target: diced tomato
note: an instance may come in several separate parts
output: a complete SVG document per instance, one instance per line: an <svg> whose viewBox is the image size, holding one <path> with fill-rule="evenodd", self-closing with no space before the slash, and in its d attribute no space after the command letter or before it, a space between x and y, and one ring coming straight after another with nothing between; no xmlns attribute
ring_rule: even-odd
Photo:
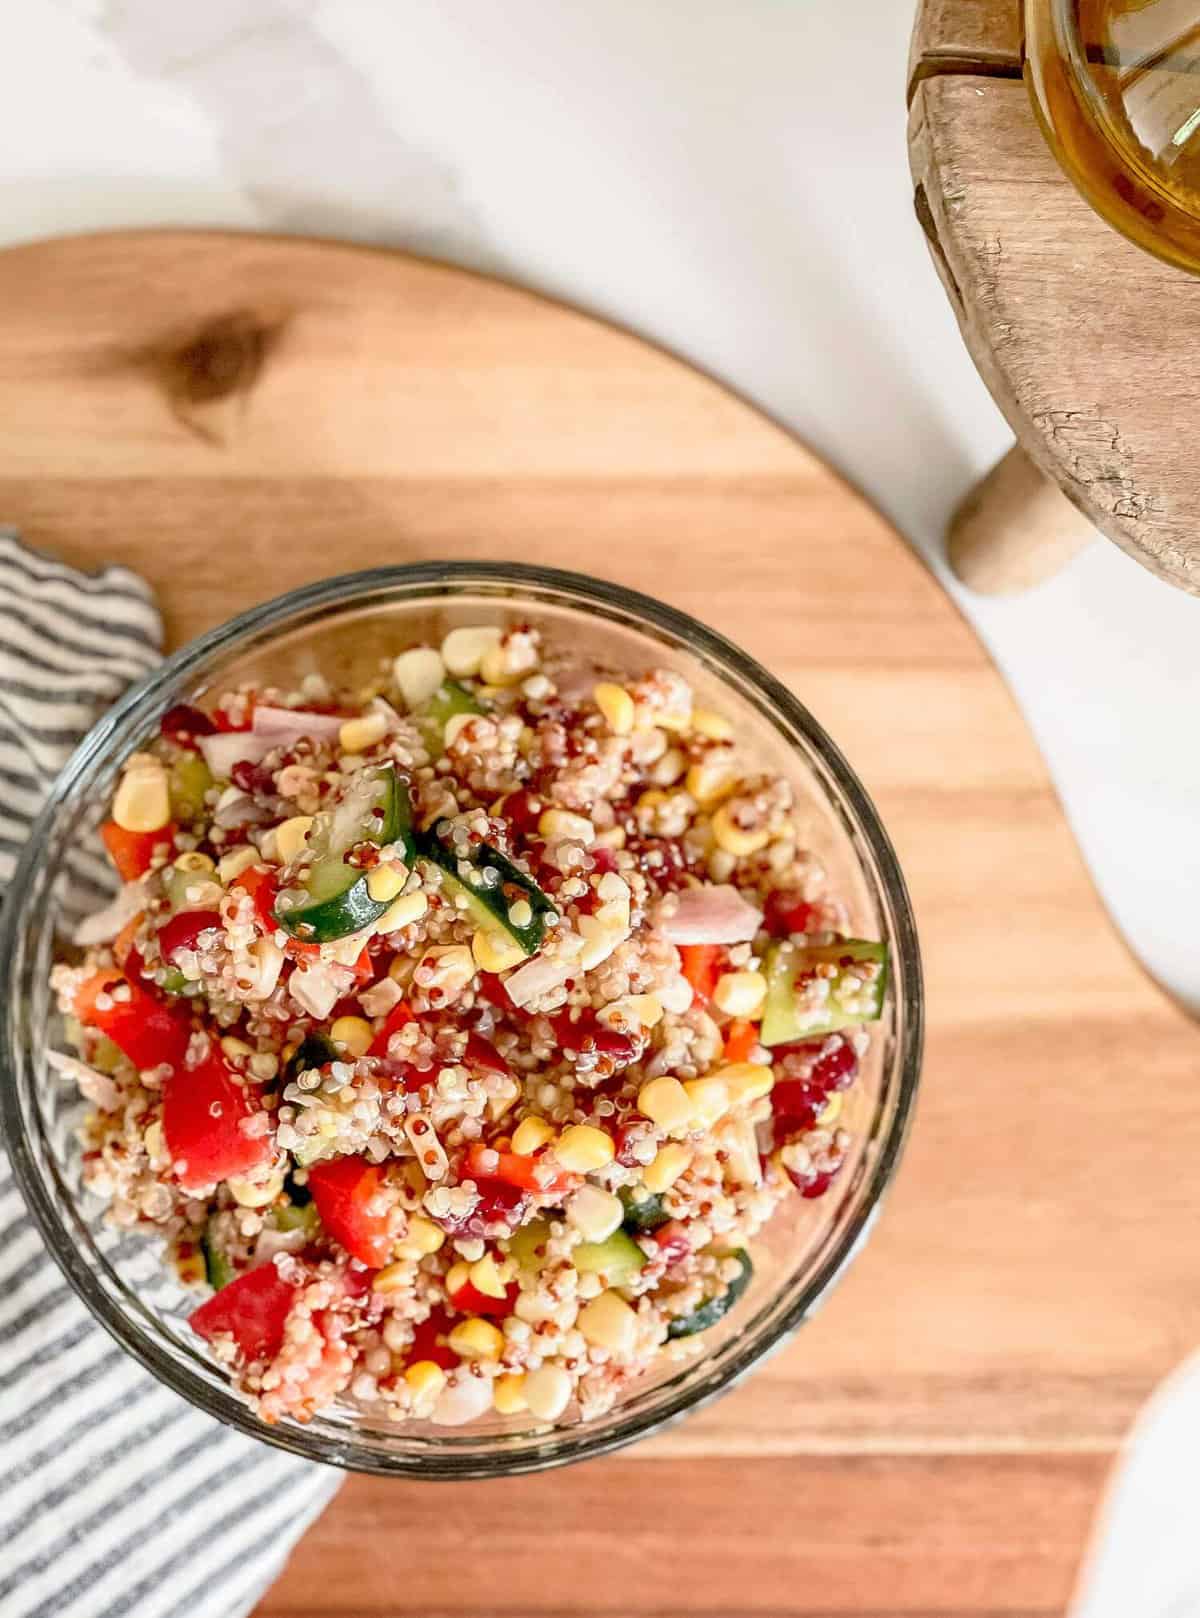
<svg viewBox="0 0 1200 1618"><path fill-rule="evenodd" d="M276 872L260 866L254 866L239 874L230 885L245 891L253 901L257 918L264 931L273 932L277 925L274 915L274 906L279 893Z"/></svg>
<svg viewBox="0 0 1200 1618"><path fill-rule="evenodd" d="M553 1196L561 1195L577 1182L577 1176L564 1170L555 1170L543 1154L523 1155L511 1152L499 1152L476 1141L468 1150L464 1173L477 1181L494 1178L525 1191Z"/></svg>
<svg viewBox="0 0 1200 1618"><path fill-rule="evenodd" d="M270 1133L249 1135L242 1126L256 1113L248 1091L236 1082L235 1075L215 1045L197 1069L178 1069L163 1087L163 1135L172 1161L185 1164L178 1181L186 1188L205 1186L244 1174L268 1160L275 1151Z"/></svg>
<svg viewBox="0 0 1200 1618"><path fill-rule="evenodd" d="M504 1226L509 1233L524 1221L529 1205L528 1193L519 1187L499 1178L472 1174L479 1193L479 1202L468 1215L431 1215L449 1235L484 1238L497 1233L489 1227Z"/></svg>
<svg viewBox="0 0 1200 1618"><path fill-rule="evenodd" d="M186 1007L165 1004L161 999L117 973L100 972L85 981L75 993L74 1010L80 1021L105 1033L139 1069L149 1069L165 1063L178 1067L187 1049L191 1030L190 1016ZM103 998L110 1002L103 1009L97 1002Z"/></svg>
<svg viewBox="0 0 1200 1618"><path fill-rule="evenodd" d="M699 944L679 946L682 974L692 987L695 995L702 1005L708 1005L721 972L724 955L723 947L715 944Z"/></svg>
<svg viewBox="0 0 1200 1618"><path fill-rule="evenodd" d="M562 1011L550 1018L556 1036L563 1050L581 1055L605 1057L609 1059L605 1072L612 1075L638 1059L644 1049L645 1041L633 1035L606 1027L589 1008L575 1016L569 1011Z"/></svg>
<svg viewBox="0 0 1200 1618"><path fill-rule="evenodd" d="M113 955L119 966L125 969L127 961L134 949L135 936L144 918L144 912L139 912L124 924L112 945Z"/></svg>
<svg viewBox="0 0 1200 1618"><path fill-rule="evenodd" d="M181 746L195 750L193 738L213 734L216 727L208 715L196 707L185 704L177 704L166 711L160 721L161 734Z"/></svg>
<svg viewBox="0 0 1200 1618"><path fill-rule="evenodd" d="M247 1361L273 1358L281 1349L287 1318L299 1290L298 1283L283 1280L273 1263L267 1263L247 1272L228 1284L191 1314L189 1323L198 1335L210 1341L219 1334L230 1333Z"/></svg>
<svg viewBox="0 0 1200 1618"><path fill-rule="evenodd" d="M212 929L220 929L222 924L219 912L212 910L184 911L171 917L159 931L158 938L160 951L165 961L172 961L179 950L194 950L199 936L202 932Z"/></svg>
<svg viewBox="0 0 1200 1618"><path fill-rule="evenodd" d="M448 1291L447 1295L453 1308L465 1314L487 1316L500 1318L511 1314L520 1290L518 1284L514 1282L507 1287L503 1297L496 1297L481 1291L471 1282L467 1281L453 1291Z"/></svg>
<svg viewBox="0 0 1200 1618"><path fill-rule="evenodd" d="M411 1346L408 1352L409 1363L429 1360L446 1370L454 1369L459 1363L459 1356L450 1348L445 1340L453 1328L454 1324L444 1309L435 1309L426 1320L416 1326Z"/></svg>
<svg viewBox="0 0 1200 1618"><path fill-rule="evenodd" d="M156 850L171 848L175 834L175 826L170 824L151 832L134 832L126 830L112 820L101 826L100 834L113 865L124 882L135 881L150 868Z"/></svg>
<svg viewBox="0 0 1200 1618"><path fill-rule="evenodd" d="M384 1182L383 1169L357 1156L346 1156L316 1163L308 1170L308 1186L326 1231L354 1257L370 1267L380 1267L386 1263L391 1247L387 1214L374 1211L371 1207Z"/></svg>
<svg viewBox="0 0 1200 1618"><path fill-rule="evenodd" d="M522 839L536 831L539 818L546 806L543 800L523 789L519 789L507 795L500 808L500 818L508 822Z"/></svg>
<svg viewBox="0 0 1200 1618"><path fill-rule="evenodd" d="M469 1032L463 1058L466 1064L505 1077L510 1076L510 1068L491 1043L475 1032Z"/></svg>
<svg viewBox="0 0 1200 1618"><path fill-rule="evenodd" d="M821 917L820 907L807 902L797 892L785 890L773 890L768 896L764 906L764 927L774 937L785 937L793 933L806 933L816 930Z"/></svg>
<svg viewBox="0 0 1200 1618"><path fill-rule="evenodd" d="M691 1253L692 1245L686 1224L678 1220L670 1220L652 1233L652 1239L663 1255L668 1266L679 1263Z"/></svg>
<svg viewBox="0 0 1200 1618"><path fill-rule="evenodd" d="M368 1051L370 1056L387 1057L388 1047L392 1035L409 1023L415 1021L415 1015L404 1001L398 1001L387 1014L383 1026L374 1037Z"/></svg>
<svg viewBox="0 0 1200 1618"><path fill-rule="evenodd" d="M726 1063L746 1063L758 1042L758 1027L747 1019L734 1019L726 1029L723 1053L723 1058Z"/></svg>

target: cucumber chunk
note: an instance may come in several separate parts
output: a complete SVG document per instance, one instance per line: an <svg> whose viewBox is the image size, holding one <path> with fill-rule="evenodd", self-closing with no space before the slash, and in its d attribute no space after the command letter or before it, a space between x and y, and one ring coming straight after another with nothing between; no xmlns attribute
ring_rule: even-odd
<svg viewBox="0 0 1200 1618"><path fill-rule="evenodd" d="M434 692L417 717L423 740L430 752L436 756L442 753L446 723L454 716L460 714L480 714L485 711L469 690L452 680L447 680Z"/></svg>
<svg viewBox="0 0 1200 1618"><path fill-rule="evenodd" d="M618 1193L625 1209L623 1228L632 1233L650 1233L669 1221L670 1216L666 1211L662 1197L656 1194L648 1194L640 1200L634 1201L630 1192L626 1189Z"/></svg>
<svg viewBox="0 0 1200 1618"><path fill-rule="evenodd" d="M760 1035L761 1042L767 1047L811 1038L878 1019L882 1013L888 980L888 946L884 943L851 939L831 945L801 948L789 943L774 944L766 957L767 995Z"/></svg>
<svg viewBox="0 0 1200 1618"><path fill-rule="evenodd" d="M382 847L399 842L410 865L416 856L412 806L407 783L399 778L392 763L360 772L352 781L340 804L319 816L307 840L313 859L303 884L286 892L292 903L281 908L282 894L276 904L273 917L289 935L314 943L331 942L371 926L383 916L391 902L371 898L367 874L344 858L357 843L372 842Z"/></svg>
<svg viewBox="0 0 1200 1618"><path fill-rule="evenodd" d="M210 1218L201 1240L201 1246L204 1258L207 1282L213 1289L218 1291L234 1279L235 1272L229 1260L216 1244L213 1232L213 1222Z"/></svg>
<svg viewBox="0 0 1200 1618"><path fill-rule="evenodd" d="M644 1267L647 1257L635 1240L624 1229L619 1229L601 1242L583 1242L572 1250L571 1261L580 1273L594 1273L602 1275L611 1285L620 1286Z"/></svg>
<svg viewBox="0 0 1200 1618"><path fill-rule="evenodd" d="M500 932L514 940L527 957L532 955L540 948L549 918L558 914L552 901L533 880L490 844L474 844L463 857L434 832L428 836L423 852L443 872L443 886L449 898L461 903L477 926ZM514 903L524 900L532 914L528 922L513 922L511 911Z"/></svg>
<svg viewBox="0 0 1200 1618"><path fill-rule="evenodd" d="M725 1291L707 1300L689 1315L672 1320L668 1328L668 1339L676 1339L691 1336L708 1329L724 1317L743 1295L753 1275L753 1266L749 1256L744 1249L739 1249L729 1256L738 1260L741 1267L740 1275L726 1287Z"/></svg>

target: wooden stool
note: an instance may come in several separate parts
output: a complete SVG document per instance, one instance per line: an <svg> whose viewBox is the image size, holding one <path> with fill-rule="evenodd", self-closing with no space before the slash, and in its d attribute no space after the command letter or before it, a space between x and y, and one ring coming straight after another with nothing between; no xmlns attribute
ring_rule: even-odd
<svg viewBox="0 0 1200 1618"><path fill-rule="evenodd" d="M1193 356L1200 333L1200 280L1155 259L1127 241L1093 212L1058 167L1036 123L1022 77L1020 0L921 0L915 27L909 79L909 147L916 210L971 355L1018 441L952 517L948 538L952 568L973 589L998 593L1024 589L1056 571L1099 530L1164 580L1200 595L1200 385Z"/></svg>

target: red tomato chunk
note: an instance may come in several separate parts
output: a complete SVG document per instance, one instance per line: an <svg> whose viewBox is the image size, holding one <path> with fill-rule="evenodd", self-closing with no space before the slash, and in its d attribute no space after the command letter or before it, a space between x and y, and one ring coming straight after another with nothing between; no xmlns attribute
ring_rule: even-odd
<svg viewBox="0 0 1200 1618"><path fill-rule="evenodd" d="M256 1113L248 1092L238 1084L220 1052L214 1047L201 1065L194 1070L180 1069L169 1079L163 1090L163 1132L172 1162L185 1164L178 1177L182 1185L191 1189L247 1173L273 1156L273 1144L269 1134L248 1134L243 1126Z"/></svg>
<svg viewBox="0 0 1200 1618"><path fill-rule="evenodd" d="M233 1337L246 1360L272 1359L281 1349L287 1318L299 1289L298 1284L282 1279L273 1263L267 1263L233 1280L191 1314L189 1323L198 1335L208 1340L226 1332Z"/></svg>
<svg viewBox="0 0 1200 1618"><path fill-rule="evenodd" d="M391 1248L387 1215L371 1211L370 1205L376 1198L384 1182L383 1170L360 1157L348 1156L314 1164L308 1171L308 1186L325 1229L351 1255L370 1267L377 1268L386 1264Z"/></svg>

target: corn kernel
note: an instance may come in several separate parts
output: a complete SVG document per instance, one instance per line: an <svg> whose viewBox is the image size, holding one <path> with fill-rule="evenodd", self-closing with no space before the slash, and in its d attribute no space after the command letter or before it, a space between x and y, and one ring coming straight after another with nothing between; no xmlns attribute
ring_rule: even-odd
<svg viewBox="0 0 1200 1618"><path fill-rule="evenodd" d="M618 1293L608 1289L584 1305L577 1318L577 1327L589 1344L606 1350L619 1358L627 1358L634 1350L637 1320L636 1313Z"/></svg>
<svg viewBox="0 0 1200 1618"><path fill-rule="evenodd" d="M691 724L693 730L707 739L715 741L727 741L732 739L734 732L733 725L725 716L714 711L701 708L692 709Z"/></svg>
<svg viewBox="0 0 1200 1618"><path fill-rule="evenodd" d="M448 1335L449 1346L463 1358L472 1359L498 1360L504 1349L504 1338L500 1330L489 1321L481 1317L472 1317L457 1325Z"/></svg>
<svg viewBox="0 0 1200 1618"><path fill-rule="evenodd" d="M347 720L341 726L339 732L339 747L343 752L351 754L361 753L382 740L387 731L388 721L385 713L377 712Z"/></svg>
<svg viewBox="0 0 1200 1618"><path fill-rule="evenodd" d="M685 1089L679 1080L669 1076L663 1076L650 1080L640 1088L637 1099L638 1111L660 1127L669 1131L688 1127L693 1111Z"/></svg>
<svg viewBox="0 0 1200 1618"><path fill-rule="evenodd" d="M421 1215L410 1215L404 1236L393 1245L393 1252L400 1258L419 1258L438 1252L445 1240L445 1231L432 1221Z"/></svg>
<svg viewBox="0 0 1200 1618"><path fill-rule="evenodd" d="M281 862L286 864L296 859L306 847L308 834L314 822L314 817L303 815L289 818L280 824L275 830L275 843L276 851Z"/></svg>
<svg viewBox="0 0 1200 1618"><path fill-rule="evenodd" d="M712 826L714 838L719 848L739 858L749 856L762 850L771 839L768 829L748 830L738 825L729 811L728 804L717 809L712 818Z"/></svg>
<svg viewBox="0 0 1200 1618"><path fill-rule="evenodd" d="M425 913L428 907L428 900L423 892L419 891L396 898L388 909L371 928L375 934L385 934L397 931L420 919Z"/></svg>
<svg viewBox="0 0 1200 1618"><path fill-rule="evenodd" d="M448 1295L452 1295L458 1292L470 1282L470 1264L460 1260L451 1265L445 1274L444 1283Z"/></svg>
<svg viewBox="0 0 1200 1618"><path fill-rule="evenodd" d="M404 1261L390 1263L378 1271L371 1284L371 1291L385 1294L405 1288L413 1278L411 1263Z"/></svg>
<svg viewBox="0 0 1200 1618"><path fill-rule="evenodd" d="M472 940L472 954L479 969L484 972L499 973L515 966L525 959L525 953L515 940L497 930L480 928L476 931Z"/></svg>
<svg viewBox="0 0 1200 1618"><path fill-rule="evenodd" d="M545 1364L526 1374L523 1391L529 1411L540 1420L550 1422L556 1420L564 1411L571 1397L572 1387L570 1376L562 1367L552 1364Z"/></svg>
<svg viewBox="0 0 1200 1618"><path fill-rule="evenodd" d="M265 1182L258 1182L236 1177L228 1179L226 1183L234 1199L240 1206L248 1208L259 1208L267 1206L275 1202L283 1190L284 1176L283 1171L276 1171L271 1174Z"/></svg>
<svg viewBox="0 0 1200 1618"><path fill-rule="evenodd" d="M643 1171L643 1182L648 1192L657 1195L669 1189L686 1169L691 1161L691 1152L681 1143L669 1142L660 1148L654 1159Z"/></svg>
<svg viewBox="0 0 1200 1618"><path fill-rule="evenodd" d="M452 715L446 720L443 731L443 748L449 749L463 730L475 720L478 716L472 713L457 713Z"/></svg>
<svg viewBox="0 0 1200 1618"><path fill-rule="evenodd" d="M334 1020L330 1029L331 1039L344 1047L349 1055L356 1059L366 1054L374 1038L371 1024L365 1019L359 1016L345 1015Z"/></svg>
<svg viewBox="0 0 1200 1618"><path fill-rule="evenodd" d="M732 1105L742 1105L754 1102L769 1094L774 1084L774 1073L770 1066L746 1062L731 1064L720 1068L715 1076L725 1085Z"/></svg>
<svg viewBox="0 0 1200 1618"><path fill-rule="evenodd" d="M234 881L236 877L260 862L260 854L255 848L248 846L233 849L221 859L217 866L217 876L223 885L228 886Z"/></svg>
<svg viewBox="0 0 1200 1618"><path fill-rule="evenodd" d="M114 821L122 830L145 833L160 830L168 824L170 817L168 777L162 763L151 755L136 755L136 761L127 766L114 797L112 813Z"/></svg>
<svg viewBox="0 0 1200 1618"><path fill-rule="evenodd" d="M473 677L479 673L485 653L498 645L502 637L502 630L496 626L463 626L451 630L444 639L441 646L441 655L447 670L457 679Z"/></svg>
<svg viewBox="0 0 1200 1618"><path fill-rule="evenodd" d="M682 751L676 748L669 748L649 770L649 778L655 786L666 787L675 785L685 774L688 768L686 757Z"/></svg>
<svg viewBox="0 0 1200 1618"><path fill-rule="evenodd" d="M708 1129L725 1114L730 1104L730 1093L724 1081L717 1077L707 1077L685 1081L682 1086L687 1096L693 1123Z"/></svg>
<svg viewBox="0 0 1200 1618"><path fill-rule="evenodd" d="M723 973L718 979L713 992L713 1001L721 1011L732 1017L754 1019L760 1012L766 997L767 985L765 977L761 972L750 970Z"/></svg>
<svg viewBox="0 0 1200 1618"><path fill-rule="evenodd" d="M578 841L589 847L595 842L596 829L592 821L586 817L563 809L552 808L544 811L539 818L538 829L542 837L549 841L567 839Z"/></svg>
<svg viewBox="0 0 1200 1618"><path fill-rule="evenodd" d="M594 687L593 697L610 731L615 735L628 735L633 731L636 714L635 702L629 692L622 686L607 682L601 682Z"/></svg>
<svg viewBox="0 0 1200 1618"><path fill-rule="evenodd" d="M525 1411L528 1407L524 1390L525 1376L519 1373L501 1376L494 1381L492 1390L494 1408L500 1415L513 1415Z"/></svg>
<svg viewBox="0 0 1200 1618"><path fill-rule="evenodd" d="M175 868L187 874L210 874L216 870L215 862L208 856L198 851L193 851L179 855L173 862Z"/></svg>
<svg viewBox="0 0 1200 1618"><path fill-rule="evenodd" d="M389 903L401 894L407 880L407 873L391 864L381 864L370 870L367 876L367 892L374 903Z"/></svg>
<svg viewBox="0 0 1200 1618"><path fill-rule="evenodd" d="M424 1404L430 1403L443 1389L447 1380L444 1370L432 1360L416 1361L407 1367L404 1373L405 1382L414 1398L420 1400Z"/></svg>
<svg viewBox="0 0 1200 1618"><path fill-rule="evenodd" d="M222 1036L219 1042L222 1051L232 1062L244 1062L254 1054L254 1048L247 1042L233 1035Z"/></svg>
<svg viewBox="0 0 1200 1618"><path fill-rule="evenodd" d="M435 693L444 680L446 671L442 658L435 649L427 647L415 647L399 655L393 662L393 677L407 707L411 710L419 707Z"/></svg>
<svg viewBox="0 0 1200 1618"><path fill-rule="evenodd" d="M565 1128L554 1147L554 1155L561 1166L570 1172L588 1173L607 1166L614 1159L615 1149L612 1138L603 1130L591 1125L577 1124Z"/></svg>
<svg viewBox="0 0 1200 1618"><path fill-rule="evenodd" d="M623 826L616 825L599 833L596 838L595 846L604 847L616 851L624 848L627 841L627 834Z"/></svg>
<svg viewBox="0 0 1200 1618"><path fill-rule="evenodd" d="M816 1118L816 1126L823 1128L831 1128L839 1119L843 1109L843 1095L839 1092L835 1092L828 1097L824 1106Z"/></svg>
<svg viewBox="0 0 1200 1618"><path fill-rule="evenodd" d="M737 782L737 776L727 762L710 759L693 765L688 771L685 781L686 790L701 809L707 810L716 806L732 792Z"/></svg>
<svg viewBox="0 0 1200 1618"><path fill-rule="evenodd" d="M504 1261L503 1265L498 1265L494 1253L488 1252L469 1267L469 1280L476 1290L486 1296L498 1299L505 1297L508 1282L515 1272L515 1265L509 1260Z"/></svg>
<svg viewBox="0 0 1200 1618"><path fill-rule="evenodd" d="M512 1137L512 1150L519 1155L531 1155L554 1139L556 1134L555 1128L542 1117L531 1115L522 1120L517 1126Z"/></svg>
<svg viewBox="0 0 1200 1618"><path fill-rule="evenodd" d="M495 1081L497 1088L489 1093L487 1103L487 1114L490 1121L497 1122L502 1119L521 1096L521 1088L514 1080L497 1077Z"/></svg>

